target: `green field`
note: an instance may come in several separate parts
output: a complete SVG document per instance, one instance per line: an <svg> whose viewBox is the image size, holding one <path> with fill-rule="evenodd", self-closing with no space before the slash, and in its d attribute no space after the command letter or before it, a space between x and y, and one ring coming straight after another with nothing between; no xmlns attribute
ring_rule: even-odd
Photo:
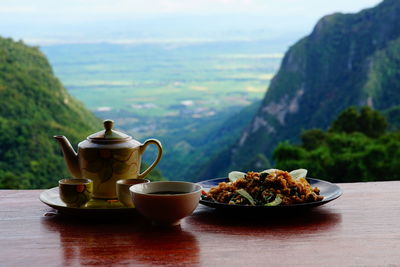
<svg viewBox="0 0 400 267"><path fill-rule="evenodd" d="M281 59L282 54L272 51L270 54L261 43L248 43L218 43L174 46L166 45L65 45L42 47L53 66L56 74L73 95L85 103L89 109L94 110L127 109L141 114L159 116L170 114L175 110L174 105L185 104L188 108L195 109L201 107L220 110L230 106L244 106L263 96L270 80L273 76Z"/></svg>
<svg viewBox="0 0 400 267"><path fill-rule="evenodd" d="M195 151L210 155L209 151L202 151L211 148L204 145L206 138L226 120L244 108L261 99L264 95L271 79L278 68L284 52L272 50L267 42L239 42L188 44L151 44L131 45L87 44L47 46L40 48L50 60L55 72L69 92L81 101L101 118L114 118L117 126L140 140L149 137L156 137L163 141L166 153L159 167L167 178L182 179L189 173L182 170L176 178L176 171L171 171L171 166L184 165L190 170L193 159L189 154ZM227 141L232 142L233 137L214 136L213 139L220 139L226 141L212 140L221 146L228 145ZM208 160L207 155L199 161ZM232 133L238 134L236 128ZM238 129L246 125L238 125Z"/></svg>

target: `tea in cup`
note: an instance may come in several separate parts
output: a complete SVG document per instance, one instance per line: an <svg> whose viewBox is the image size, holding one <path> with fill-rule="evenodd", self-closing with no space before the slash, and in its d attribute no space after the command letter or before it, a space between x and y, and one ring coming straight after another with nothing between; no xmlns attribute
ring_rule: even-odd
<svg viewBox="0 0 400 267"><path fill-rule="evenodd" d="M92 196L93 184L92 180L88 179L77 179L63 179L59 181L59 194L62 201L69 207L77 207L75 208L81 207L87 203L91 198Z"/></svg>
<svg viewBox="0 0 400 267"><path fill-rule="evenodd" d="M180 224L180 220L185 217L191 215L198 205L202 189L200 185L194 183L177 181L163 181L161 182L154 182L134 185L130 187L131 196L137 210L140 213L154 224L157 225L171 226Z"/></svg>
<svg viewBox="0 0 400 267"><path fill-rule="evenodd" d="M133 179L122 179L117 181L116 186L116 190L118 198L119 201L123 204L128 207L134 207L134 206L130 193L129 188L133 185L143 183L148 183L151 181L147 179L143 179L135 178Z"/></svg>

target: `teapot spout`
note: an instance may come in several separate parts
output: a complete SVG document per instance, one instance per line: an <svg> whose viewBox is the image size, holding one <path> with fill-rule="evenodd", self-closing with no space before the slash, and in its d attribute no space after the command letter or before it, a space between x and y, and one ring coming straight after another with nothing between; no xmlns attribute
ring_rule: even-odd
<svg viewBox="0 0 400 267"><path fill-rule="evenodd" d="M79 166L79 162L77 153L75 151L68 140L65 136L54 136L54 139L57 140L60 145L63 152L64 158L65 161L69 171L75 178L82 178L81 172Z"/></svg>

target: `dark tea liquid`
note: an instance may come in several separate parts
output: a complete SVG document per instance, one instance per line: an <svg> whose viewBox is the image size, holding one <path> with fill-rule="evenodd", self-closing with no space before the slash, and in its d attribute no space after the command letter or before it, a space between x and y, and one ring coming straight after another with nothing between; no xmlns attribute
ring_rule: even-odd
<svg viewBox="0 0 400 267"><path fill-rule="evenodd" d="M190 192L174 191L159 191L155 192L148 193L150 194L155 194L168 195L172 195L183 194L188 193Z"/></svg>

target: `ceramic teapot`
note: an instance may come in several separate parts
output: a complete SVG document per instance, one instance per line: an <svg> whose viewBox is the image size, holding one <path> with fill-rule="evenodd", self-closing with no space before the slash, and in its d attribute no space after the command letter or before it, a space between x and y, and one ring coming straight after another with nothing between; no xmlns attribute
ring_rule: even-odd
<svg viewBox="0 0 400 267"><path fill-rule="evenodd" d="M163 149L161 143L155 139L148 139L142 144L130 136L112 129L114 122L111 120L104 120L104 126L105 130L100 131L89 136L83 141L78 144L78 152L76 153L68 140L65 136L53 136L59 143L62 149L65 161L72 176L79 178L85 178L93 180L93 198L112 199L117 198L116 191L116 181L121 179L136 178L144 178L157 164L161 158ZM153 144L157 147L158 151L157 157L154 161L144 172L140 173L141 157L145 150L149 144Z"/></svg>

